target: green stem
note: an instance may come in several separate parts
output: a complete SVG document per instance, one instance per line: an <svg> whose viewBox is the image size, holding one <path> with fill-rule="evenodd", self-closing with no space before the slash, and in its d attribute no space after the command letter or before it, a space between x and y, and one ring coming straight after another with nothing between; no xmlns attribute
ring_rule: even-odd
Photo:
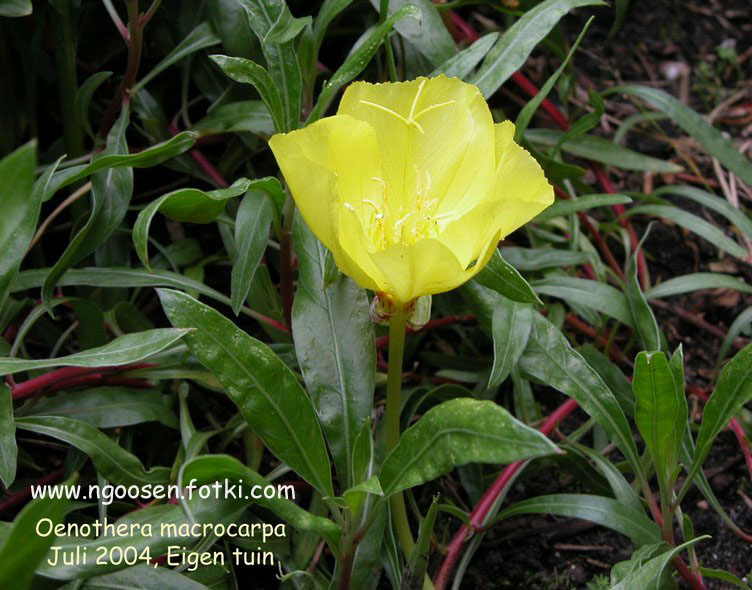
<svg viewBox="0 0 752 590"><path fill-rule="evenodd" d="M402 369L404 352L406 325L406 315L404 309L400 309L391 316L389 327L389 348L386 411L386 449L388 454L397 446L400 436L401 392L402 378ZM391 513L394 526L405 557L409 557L414 547L414 543L409 524L403 494L399 492L390 498Z"/></svg>

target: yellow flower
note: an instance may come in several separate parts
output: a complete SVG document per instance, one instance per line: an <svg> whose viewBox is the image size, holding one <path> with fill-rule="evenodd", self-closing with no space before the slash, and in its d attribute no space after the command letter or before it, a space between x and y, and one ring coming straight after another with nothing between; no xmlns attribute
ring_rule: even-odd
<svg viewBox="0 0 752 590"><path fill-rule="evenodd" d="M495 125L486 102L477 87L443 75L399 83L371 84L359 81L348 86L336 115L320 120L300 130L273 136L269 143L302 216L315 235L331 251L339 268L364 288L384 293L396 303L406 304L420 296L451 290L470 279L488 262L499 240L524 224L553 202L553 191L536 161L514 141L514 125L508 121Z"/></svg>

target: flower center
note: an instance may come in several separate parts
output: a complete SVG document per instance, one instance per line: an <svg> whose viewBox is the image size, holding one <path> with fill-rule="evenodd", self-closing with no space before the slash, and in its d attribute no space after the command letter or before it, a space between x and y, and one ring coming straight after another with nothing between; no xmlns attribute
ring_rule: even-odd
<svg viewBox="0 0 752 590"><path fill-rule="evenodd" d="M378 252L397 244L412 245L421 239L437 238L448 221L457 216L455 211L437 214L439 199L431 195L432 183L430 174L427 170L422 173L417 166L413 165L416 176L415 197L406 207L401 207L395 211L390 206L390 201L393 205L395 200L390 198L388 186L384 180L376 176L370 179L381 187L381 200L361 199L354 203L344 202L343 206L349 211L355 214L360 210L362 223L370 241Z"/></svg>

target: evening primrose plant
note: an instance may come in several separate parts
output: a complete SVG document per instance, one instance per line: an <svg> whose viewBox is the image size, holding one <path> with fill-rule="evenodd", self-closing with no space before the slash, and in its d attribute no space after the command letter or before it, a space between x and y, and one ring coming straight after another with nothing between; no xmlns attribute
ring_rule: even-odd
<svg viewBox="0 0 752 590"><path fill-rule="evenodd" d="M752 184L749 162L702 117L660 90L632 84L590 95L581 110L571 61L587 30L554 54L561 63L539 90L522 73L527 56L565 39L557 24L570 10L610 12L601 0L542 0L494 12L489 2L366 1L220 0L209 2L121 2L0 2L0 55L19 56L24 71L1 67L0 142L0 377L0 481L8 492L0 501L0 588L17 590L118 588L354 590L456 588L488 573L472 559L493 524L524 513L587 519L631 540L635 553L612 569L608 584L615 590L672 589L675 571L695 590L711 577L748 590L732 573L702 568L702 543L684 510L697 491L739 537L750 540L723 509L702 469L726 423L744 444L744 424L734 418L752 397L752 347L742 348L750 310L740 313L721 346L706 405L687 403L683 348L671 353L652 310L665 297L719 286L746 294L750 285L727 273L694 273L653 285L632 218L662 216L740 261L748 259L752 225L744 209L700 188L673 184L642 193L614 194L609 166L625 184L639 171L658 181L683 170L677 163L633 151L621 142L632 127L671 118L747 186ZM91 489L171 489L170 497L113 497L70 503L66 496L29 499L30 485L62 482ZM611 142L598 122L637 108L611 108L625 94L663 111L629 116ZM129 529L129 535L38 535L39 520L67 531L106 520ZM687 199L729 222L728 233L670 200ZM569 472L575 477L547 477L544 496L531 473ZM534 127L540 106L562 130ZM522 108L517 104L517 87L534 97ZM566 114L546 100L555 87ZM49 29L54 39L54 60L41 33ZM472 23L494 24L476 40ZM182 492L217 488L220 495ZM628 2L615 2L620 19ZM54 77L59 92L45 92Z"/></svg>

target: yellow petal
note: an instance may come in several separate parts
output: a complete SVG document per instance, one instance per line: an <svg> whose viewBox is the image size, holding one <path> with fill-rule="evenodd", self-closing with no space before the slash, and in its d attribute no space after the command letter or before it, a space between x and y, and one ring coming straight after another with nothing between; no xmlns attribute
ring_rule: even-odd
<svg viewBox="0 0 752 590"><path fill-rule="evenodd" d="M347 116L336 116L323 119L305 128L285 134L273 135L269 143L296 203L307 224L322 243L334 252L339 243L335 226L345 202L352 201L358 205L358 211L364 211L362 201L381 196L381 187L371 179L380 174L378 158L373 157L377 150L375 135L369 125Z"/></svg>
<svg viewBox="0 0 752 590"><path fill-rule="evenodd" d="M469 207L468 203L486 192L495 170L493 121L486 102L476 87L454 78L440 76L432 79L422 78L407 82L380 84L357 82L350 85L343 96L338 112L369 123L374 130L378 143L385 183L393 202L392 211L395 216L411 211L421 199L425 205L436 199L435 214L459 213Z"/></svg>
<svg viewBox="0 0 752 590"><path fill-rule="evenodd" d="M496 125L496 148L497 168L493 186L488 198L491 202L496 201L500 206L495 210L497 227L501 232L502 238L533 218L544 209L554 202L553 188L548 182L542 169L535 159L525 150L514 142L515 125L508 121Z"/></svg>

